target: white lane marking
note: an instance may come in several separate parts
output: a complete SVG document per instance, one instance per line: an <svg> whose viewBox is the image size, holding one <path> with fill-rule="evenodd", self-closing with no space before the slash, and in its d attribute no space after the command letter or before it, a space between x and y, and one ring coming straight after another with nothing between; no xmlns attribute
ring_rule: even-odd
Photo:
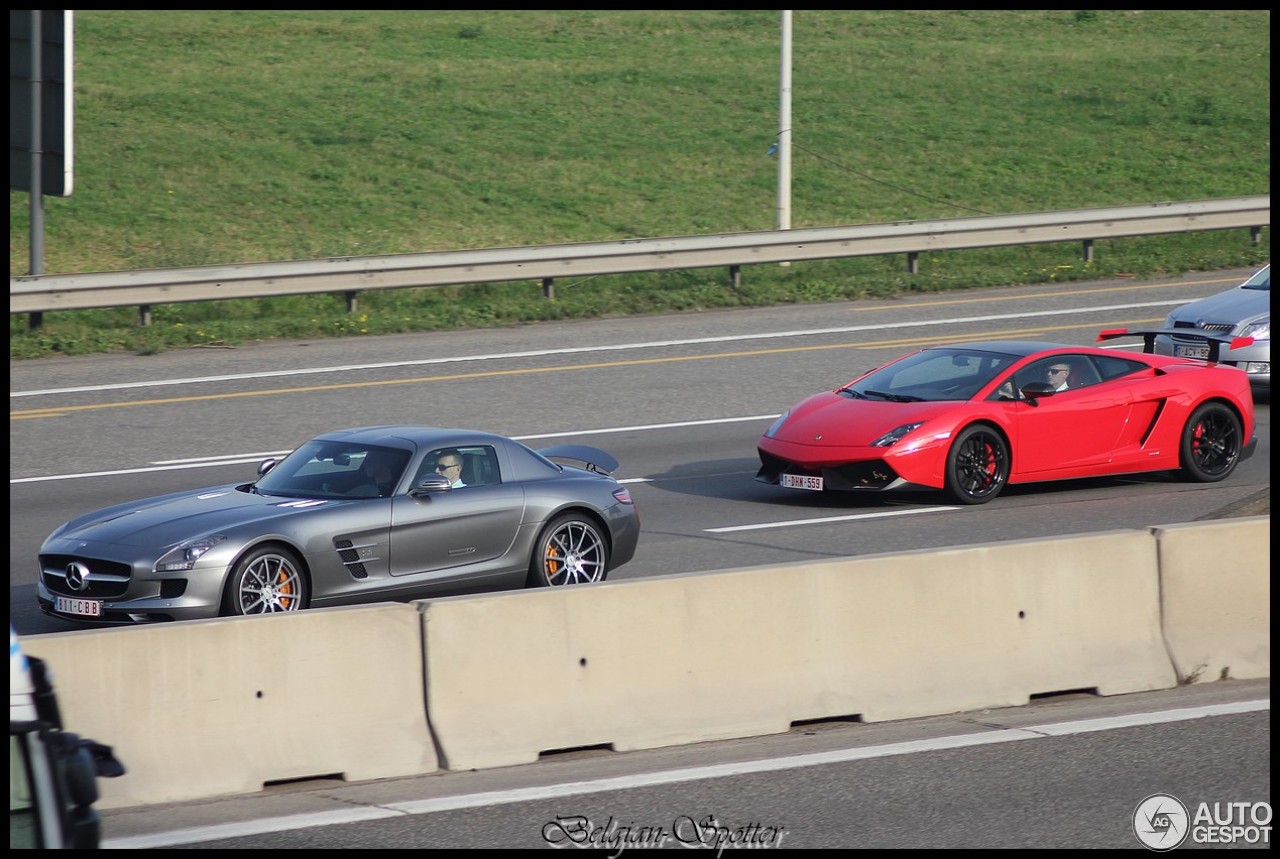
<svg viewBox="0 0 1280 859"><path fill-rule="evenodd" d="M403 367L600 352L657 348L752 340L775 339L920 327L926 327L1061 315L1072 315L1184 304L1186 300L1152 302L980 316L957 319L905 322L726 336L515 352L338 366L146 381L39 390L10 392L11 399L24 397L180 385L315 374L324 374Z"/></svg>
<svg viewBox="0 0 1280 859"><path fill-rule="evenodd" d="M591 430L580 430L532 435L512 436L517 440L521 441L568 436L577 436L637 431L715 425L751 421L771 421L779 416L778 413L762 415L689 421L607 428Z"/></svg>
<svg viewBox="0 0 1280 859"><path fill-rule="evenodd" d="M158 461L151 464L155 465L209 464L221 464L222 461L233 460L237 462L244 461L261 460L266 458L286 455L291 451L287 449L282 451L272 451L253 453L242 453L231 455L187 458L181 459Z"/></svg>
<svg viewBox="0 0 1280 859"><path fill-rule="evenodd" d="M819 524L901 516L913 514L952 511L964 509L960 507L943 507L920 508L857 514L809 519L703 529L709 533L724 533L799 526L804 525Z"/></svg>
<svg viewBox="0 0 1280 859"><path fill-rule="evenodd" d="M247 459L238 459L231 457L223 457L215 460L199 462L191 461L181 464L143 467L117 470L22 478L11 478L10 485L18 484L68 480L75 479L180 470L238 464L257 464L263 457Z"/></svg>
<svg viewBox="0 0 1280 859"><path fill-rule="evenodd" d="M198 827L127 837L103 839L101 847L105 849L142 849L172 846L339 824L507 804L769 772L911 754L1029 740L1038 740L1119 729L1270 710L1269 698L1257 700L1004 729L889 744L591 780L346 809Z"/></svg>
<svg viewBox="0 0 1280 859"><path fill-rule="evenodd" d="M238 454L210 457L180 459L153 462L150 466L129 469L11 479L10 485L92 477L112 476L228 465L256 463L268 457L287 455L289 450L268 452ZM584 430L574 430L534 435L511 436L518 441L550 438L569 437L649 430L657 430L745 422L762 422L771 421L780 415L774 414L677 422ZM651 482L647 477L619 481L624 483L635 482Z"/></svg>

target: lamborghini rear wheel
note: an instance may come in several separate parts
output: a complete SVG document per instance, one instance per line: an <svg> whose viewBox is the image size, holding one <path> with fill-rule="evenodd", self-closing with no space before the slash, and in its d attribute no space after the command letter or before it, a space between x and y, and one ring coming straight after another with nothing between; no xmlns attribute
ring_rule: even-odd
<svg viewBox="0 0 1280 859"><path fill-rule="evenodd" d="M1211 402L1200 405L1193 413L1184 428L1181 441L1180 460L1183 474L1189 479L1196 482L1215 482L1224 479L1233 472L1239 460L1242 443L1242 429L1240 421L1231 409L1221 403Z"/></svg>

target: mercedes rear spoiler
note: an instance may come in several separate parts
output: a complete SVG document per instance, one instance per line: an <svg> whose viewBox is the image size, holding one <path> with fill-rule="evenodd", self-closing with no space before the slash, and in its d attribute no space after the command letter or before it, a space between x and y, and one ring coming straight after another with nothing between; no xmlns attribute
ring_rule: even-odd
<svg viewBox="0 0 1280 859"><path fill-rule="evenodd" d="M606 474L610 474L618 468L619 464L618 460L609 454L595 447L584 445L560 445L547 448L539 449L537 452L550 459L567 459L580 462L589 470Z"/></svg>

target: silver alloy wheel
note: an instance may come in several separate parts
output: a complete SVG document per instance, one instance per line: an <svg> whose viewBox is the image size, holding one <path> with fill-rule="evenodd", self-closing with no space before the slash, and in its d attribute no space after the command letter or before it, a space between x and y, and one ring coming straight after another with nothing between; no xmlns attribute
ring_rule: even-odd
<svg viewBox="0 0 1280 859"><path fill-rule="evenodd" d="M306 606L307 584L295 558L290 554L275 550L266 549L256 551L238 563L232 579L233 591L229 594L230 614L245 615L298 611Z"/></svg>
<svg viewBox="0 0 1280 859"><path fill-rule="evenodd" d="M607 573L608 547L595 525L585 519L574 516L566 516L555 521L539 541L530 569L530 584L535 587L558 586L603 581Z"/></svg>

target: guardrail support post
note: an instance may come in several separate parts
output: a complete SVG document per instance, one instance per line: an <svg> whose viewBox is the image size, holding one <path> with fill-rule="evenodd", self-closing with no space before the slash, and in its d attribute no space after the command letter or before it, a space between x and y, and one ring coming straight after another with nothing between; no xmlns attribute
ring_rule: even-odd
<svg viewBox="0 0 1280 859"><path fill-rule="evenodd" d="M344 295L348 315L357 313L358 303L358 293L355 291L346 291Z"/></svg>
<svg viewBox="0 0 1280 859"><path fill-rule="evenodd" d="M151 305L139 305L139 325L142 327L147 327L151 325L152 322Z"/></svg>
<svg viewBox="0 0 1280 859"><path fill-rule="evenodd" d="M1094 254L1093 239L1085 239L1083 242L1083 257L1085 263L1094 262Z"/></svg>
<svg viewBox="0 0 1280 859"><path fill-rule="evenodd" d="M740 292L741 284L741 266L734 264L729 266L729 285L732 291L736 293Z"/></svg>
<svg viewBox="0 0 1280 859"><path fill-rule="evenodd" d="M43 323L43 312L33 312L29 314L29 319L28 324L29 330L35 330L40 328Z"/></svg>
<svg viewBox="0 0 1280 859"><path fill-rule="evenodd" d="M919 275L919 256L918 252L909 252L907 256L907 269L909 274L914 275Z"/></svg>
<svg viewBox="0 0 1280 859"><path fill-rule="evenodd" d="M542 293L545 298L554 299L555 295L554 290L554 278L548 277L544 277L542 280Z"/></svg>
<svg viewBox="0 0 1280 859"><path fill-rule="evenodd" d="M1254 226L1250 228L1250 240L1252 244L1256 245L1260 243L1260 236L1262 228L1258 226Z"/></svg>

